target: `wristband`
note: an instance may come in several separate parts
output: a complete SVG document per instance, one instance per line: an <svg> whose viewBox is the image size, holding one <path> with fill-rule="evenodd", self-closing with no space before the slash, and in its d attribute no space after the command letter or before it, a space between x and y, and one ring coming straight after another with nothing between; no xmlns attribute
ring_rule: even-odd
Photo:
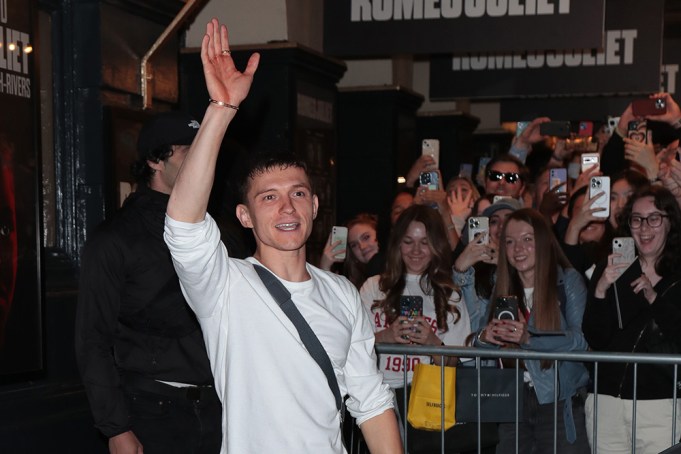
<svg viewBox="0 0 681 454"><path fill-rule="evenodd" d="M221 107L233 109L233 110L238 111L240 107L231 104L220 101L215 100L211 98L209 98L209 102L213 104L215 104Z"/></svg>

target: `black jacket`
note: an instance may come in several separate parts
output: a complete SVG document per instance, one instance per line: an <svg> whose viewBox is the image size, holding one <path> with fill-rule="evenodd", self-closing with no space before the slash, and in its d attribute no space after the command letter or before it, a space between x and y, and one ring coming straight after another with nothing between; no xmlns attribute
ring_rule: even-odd
<svg viewBox="0 0 681 454"><path fill-rule="evenodd" d="M606 293L605 300L594 297L595 288L605 268L604 261L598 265L592 277L587 304L583 319L583 332L592 349L596 351L639 353L680 353L681 347L681 270L671 271L654 286L657 296L653 303L649 304L642 294L634 294L629 284L643 274L637 259ZM673 366L647 364L638 364L637 398L647 400L673 397ZM613 363L599 362L598 393L633 400L633 364ZM614 287L616 285L622 323L620 328Z"/></svg>
<svg viewBox="0 0 681 454"><path fill-rule="evenodd" d="M103 223L87 242L82 253L79 297L76 321L76 353L80 371L97 427L108 437L130 430L127 405L121 384L121 377L128 373L136 373L153 379L199 385L213 384L213 380L201 331L195 316L184 299L163 235L168 196L144 187L131 195L112 221Z"/></svg>

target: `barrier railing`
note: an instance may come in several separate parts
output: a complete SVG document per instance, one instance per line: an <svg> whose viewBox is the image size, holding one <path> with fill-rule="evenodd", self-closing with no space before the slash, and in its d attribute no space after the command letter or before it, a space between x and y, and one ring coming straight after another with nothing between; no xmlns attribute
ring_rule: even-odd
<svg viewBox="0 0 681 454"><path fill-rule="evenodd" d="M630 363L634 365L633 374L634 386L632 418L632 454L636 454L636 447L635 443L638 364L673 365L673 383L678 383L678 367L681 362L681 355L595 352L540 352L515 349L487 349L467 347L437 346L421 346L394 344L376 344L377 354L392 354L405 356L402 364L407 364L406 355L451 356L476 360L478 395L478 414L480 414L480 360L487 358L501 358L514 359L518 369L520 360L553 360L554 380L554 454L557 454L558 389L558 361L594 363L594 409L592 453L596 453L598 426L598 364L602 362L619 363ZM673 396L672 425L670 445L674 445L677 441L676 429L677 387L673 386ZM405 399L403 407L400 411L402 415L404 452L407 453L407 432L406 427L407 399ZM481 423L478 421L478 453L481 454ZM444 431L441 431L441 454L447 451L444 442ZM518 421L516 417L516 453L518 453ZM354 442L350 454L360 453ZM407 371L404 370L404 378L407 383ZM516 398L516 416L518 413L518 403ZM443 388L440 395L444 396ZM442 416L444 422L444 412Z"/></svg>

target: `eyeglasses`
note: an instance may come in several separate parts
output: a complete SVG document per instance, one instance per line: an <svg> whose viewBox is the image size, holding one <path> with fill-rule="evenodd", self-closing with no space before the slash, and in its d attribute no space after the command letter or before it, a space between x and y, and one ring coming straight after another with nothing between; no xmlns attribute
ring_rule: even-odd
<svg viewBox="0 0 681 454"><path fill-rule="evenodd" d="M646 217L636 215L632 215L629 219L628 223L631 229L639 229L642 225L645 220L649 227L654 228L658 227L662 225L663 219L668 217L668 215L658 213L654 213Z"/></svg>
<svg viewBox="0 0 681 454"><path fill-rule="evenodd" d="M487 178L493 181L501 181L503 177L507 183L511 184L515 184L516 182L520 181L520 177L519 173L513 172L508 172L504 173L492 170L488 170L487 173Z"/></svg>

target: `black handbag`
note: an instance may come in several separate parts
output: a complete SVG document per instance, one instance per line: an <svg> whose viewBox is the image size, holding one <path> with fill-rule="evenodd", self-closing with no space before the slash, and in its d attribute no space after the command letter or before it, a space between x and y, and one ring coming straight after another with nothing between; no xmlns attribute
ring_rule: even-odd
<svg viewBox="0 0 681 454"><path fill-rule="evenodd" d="M480 368L480 415L478 415L478 369L470 367L457 367L456 396L456 422L516 422L516 398L518 405L518 420L523 422L523 378L521 369L511 368L504 369L484 367Z"/></svg>

